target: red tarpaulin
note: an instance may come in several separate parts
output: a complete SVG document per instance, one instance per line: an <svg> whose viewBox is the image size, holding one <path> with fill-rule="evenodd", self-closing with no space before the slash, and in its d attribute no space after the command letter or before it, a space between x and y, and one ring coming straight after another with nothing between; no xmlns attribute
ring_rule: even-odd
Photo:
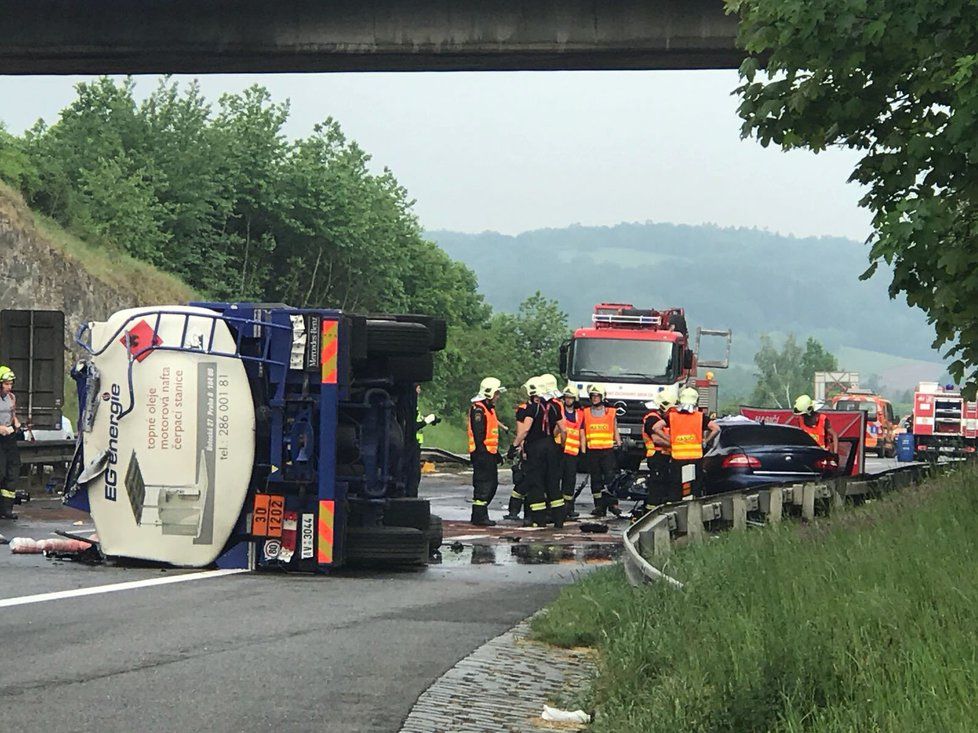
<svg viewBox="0 0 978 733"><path fill-rule="evenodd" d="M864 473L864 442L866 413L860 410L855 411L823 411L819 413L827 417L830 425L839 436L839 462L841 474L856 476ZM800 416L795 415L791 410L741 407L741 415L755 421L788 425L800 427Z"/></svg>

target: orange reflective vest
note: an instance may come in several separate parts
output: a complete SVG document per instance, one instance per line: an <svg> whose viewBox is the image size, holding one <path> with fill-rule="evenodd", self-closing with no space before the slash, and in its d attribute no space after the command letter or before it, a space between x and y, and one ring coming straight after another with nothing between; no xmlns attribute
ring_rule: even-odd
<svg viewBox="0 0 978 733"><path fill-rule="evenodd" d="M484 441L484 445L487 452L491 454L498 454L498 443L499 425L498 418L494 410L489 409L486 405L484 401L474 402L473 405L482 411L485 417L486 433ZM468 444L468 450L470 454L476 452L476 444L471 425L471 417L467 422Z"/></svg>
<svg viewBox="0 0 978 733"><path fill-rule="evenodd" d="M583 410L583 421L586 439L587 450L611 449L614 445L616 411L606 405L603 416L595 416L590 407Z"/></svg>
<svg viewBox="0 0 978 733"><path fill-rule="evenodd" d="M650 418L656 418L652 423L653 426L661 417L660 413L656 410L652 410L645 415L642 420L642 435L645 446L647 458L654 456L657 450L661 450L654 442L652 434L646 431L645 425Z"/></svg>
<svg viewBox="0 0 978 733"><path fill-rule="evenodd" d="M671 451L673 460L696 460L703 457L703 414L698 410L691 413L683 412L677 410L670 413L669 420Z"/></svg>
<svg viewBox="0 0 978 733"><path fill-rule="evenodd" d="M580 451L581 439L581 433L583 425L583 417L584 409L578 407L575 411L575 419L571 420L568 416L567 406L560 404L561 409L562 419L561 423L565 434L564 437L563 452L567 455L578 455Z"/></svg>
<svg viewBox="0 0 978 733"><path fill-rule="evenodd" d="M813 437L820 447L825 448L826 444L825 435L826 437L826 426L828 419L826 415L822 414L818 414L816 424L810 427L806 422L802 416L799 420L801 429Z"/></svg>

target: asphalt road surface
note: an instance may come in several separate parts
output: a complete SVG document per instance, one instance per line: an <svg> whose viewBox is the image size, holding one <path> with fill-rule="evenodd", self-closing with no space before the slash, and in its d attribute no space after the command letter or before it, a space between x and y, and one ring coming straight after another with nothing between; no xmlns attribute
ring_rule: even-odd
<svg viewBox="0 0 978 733"><path fill-rule="evenodd" d="M419 694L458 660L549 602L586 564L524 564L513 562L446 562L415 572L351 572L329 577L244 573L217 575L145 568L91 567L29 555L14 555L0 546L0 731L95 731L397 731ZM0 532L7 536L49 537L54 529L82 530L57 502L33 501L17 522L0 522ZM37 602L35 595L190 576L191 580ZM464 478L430 480L438 504L453 504L455 497L465 497ZM493 508L500 509L509 492L501 490Z"/></svg>

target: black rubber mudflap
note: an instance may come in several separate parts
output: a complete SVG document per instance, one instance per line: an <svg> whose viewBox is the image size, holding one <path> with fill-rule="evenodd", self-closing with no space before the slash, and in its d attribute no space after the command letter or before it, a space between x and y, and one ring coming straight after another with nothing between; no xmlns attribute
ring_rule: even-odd
<svg viewBox="0 0 978 733"><path fill-rule="evenodd" d="M346 562L351 565L422 566L427 564L429 553L429 540L425 533L420 530L409 527L352 527L347 529L346 544Z"/></svg>
<svg viewBox="0 0 978 733"><path fill-rule="evenodd" d="M391 527L411 527L421 531L427 531L430 523L430 503L428 499L410 498L396 498L387 500L384 510L384 525Z"/></svg>
<svg viewBox="0 0 978 733"><path fill-rule="evenodd" d="M428 544L429 555L434 553L443 545L443 526L442 517L435 515L431 515L428 529L426 533Z"/></svg>

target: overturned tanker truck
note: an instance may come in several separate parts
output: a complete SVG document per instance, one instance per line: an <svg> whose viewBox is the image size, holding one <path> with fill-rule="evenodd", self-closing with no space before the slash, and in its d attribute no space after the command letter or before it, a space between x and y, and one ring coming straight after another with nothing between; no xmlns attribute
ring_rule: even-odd
<svg viewBox="0 0 978 733"><path fill-rule="evenodd" d="M185 567L217 567L324 572L354 561L423 564L442 542L441 519L430 514L428 501L417 497L420 472L416 433L417 385L433 377L433 352L445 348L445 320L419 315L358 316L330 309L301 309L279 304L197 303L123 310L104 321L82 325L76 341L88 356L72 368L79 395L78 441L65 486L65 504L91 513L104 557L158 562Z"/></svg>

